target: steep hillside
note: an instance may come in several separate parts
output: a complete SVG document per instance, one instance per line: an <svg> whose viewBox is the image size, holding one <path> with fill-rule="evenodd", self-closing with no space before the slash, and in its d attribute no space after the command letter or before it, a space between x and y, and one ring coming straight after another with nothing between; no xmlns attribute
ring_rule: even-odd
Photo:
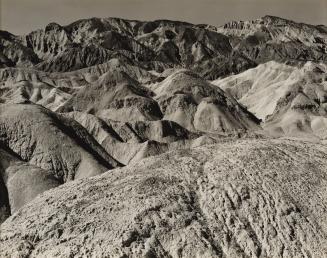
<svg viewBox="0 0 327 258"><path fill-rule="evenodd" d="M77 111L63 114L65 116L73 118L86 128L91 135L99 142L110 155L123 164L134 162L146 157L160 154L169 150L170 143L179 141L192 140L198 138L201 134L195 134L190 132L173 121L162 120L154 121L139 121L121 122L108 119L102 119L93 115ZM179 148L187 147L184 141ZM174 146L175 149L180 146Z"/></svg>
<svg viewBox="0 0 327 258"><path fill-rule="evenodd" d="M33 50L29 48L22 43L18 37L8 32L0 30L0 68L9 67L14 67L14 66L18 67L22 66L23 67L30 67L40 62L40 60Z"/></svg>
<svg viewBox="0 0 327 258"><path fill-rule="evenodd" d="M162 115L159 106L151 97L153 94L126 73L117 70L115 71L109 71L99 77L99 79L82 88L59 110L60 112L79 111L85 111L116 120L122 121L137 120L156 120L161 119Z"/></svg>

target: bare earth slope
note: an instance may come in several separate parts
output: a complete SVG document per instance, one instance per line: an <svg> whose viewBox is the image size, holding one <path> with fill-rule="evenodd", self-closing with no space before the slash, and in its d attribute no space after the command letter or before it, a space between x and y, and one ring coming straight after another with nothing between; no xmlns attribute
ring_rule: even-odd
<svg viewBox="0 0 327 258"><path fill-rule="evenodd" d="M326 139L327 119L327 68L326 64L309 62L300 67L292 66L282 63L271 61L239 74L211 82L233 96L251 112L264 121L263 127L268 130L279 136L284 135L302 137L314 137L320 139Z"/></svg>
<svg viewBox="0 0 327 258"><path fill-rule="evenodd" d="M244 141L229 142L197 148L187 151L183 150L149 158L127 167L115 170L97 177L75 181L46 192L25 206L0 226L0 252L6 257L138 257L323 257L327 251L327 229L326 208L327 182L326 178L327 148L323 145L292 141L270 140L242 140Z"/></svg>
<svg viewBox="0 0 327 258"><path fill-rule="evenodd" d="M119 165L117 161L111 157L81 125L74 120L63 117L41 106L30 104L2 104L0 107L0 140L23 160L51 172L60 182L65 182L77 178L86 177L102 173Z"/></svg>

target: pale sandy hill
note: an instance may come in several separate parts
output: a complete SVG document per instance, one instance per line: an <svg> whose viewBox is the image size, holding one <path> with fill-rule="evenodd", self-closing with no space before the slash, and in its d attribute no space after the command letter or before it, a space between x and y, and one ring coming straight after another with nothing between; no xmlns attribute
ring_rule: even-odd
<svg viewBox="0 0 327 258"><path fill-rule="evenodd" d="M150 86L156 95L155 98L157 100L164 115L164 119L171 120L192 131L215 132L226 132L251 129L255 130L259 128L258 123L258 119L246 110L243 106L239 105L234 98L227 95L220 89L209 83L197 75L187 70L178 70L159 83Z"/></svg>
<svg viewBox="0 0 327 258"><path fill-rule="evenodd" d="M302 66L298 67L274 62L268 62L257 67L246 71L240 74L211 82L236 98L253 113L264 121L263 127L270 131L275 135L281 135L305 137L310 137L324 139L326 138L326 125L327 76L327 66L323 64L317 64L312 62L308 62Z"/></svg>

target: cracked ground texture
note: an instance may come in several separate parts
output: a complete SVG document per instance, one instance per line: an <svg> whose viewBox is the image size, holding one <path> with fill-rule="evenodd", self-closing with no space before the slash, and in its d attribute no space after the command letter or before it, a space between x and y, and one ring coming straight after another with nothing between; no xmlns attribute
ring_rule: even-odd
<svg viewBox="0 0 327 258"><path fill-rule="evenodd" d="M285 140L256 140L232 141L185 150L176 151L145 159L135 164L113 170L95 177L77 180L45 192L16 212L0 226L0 252L3 257L174 257L273 257L323 257L327 252L327 170L327 149L325 145Z"/></svg>

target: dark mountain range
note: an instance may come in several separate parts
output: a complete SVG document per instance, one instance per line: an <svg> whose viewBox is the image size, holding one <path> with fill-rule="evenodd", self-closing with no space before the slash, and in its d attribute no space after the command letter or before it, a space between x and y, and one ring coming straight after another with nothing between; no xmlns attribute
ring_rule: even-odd
<svg viewBox="0 0 327 258"><path fill-rule="evenodd" d="M298 62L305 61L327 61L327 28L323 26L315 26L297 23L276 17L266 16L255 21L241 22L230 22L221 27L217 27L162 20L147 22L125 20L117 18L102 19L96 18L81 20L65 26L54 23L49 24L43 29L35 31L23 36L15 36L5 32L1 32L0 39L2 43L1 56L2 66L34 67L39 70L51 72L67 72L107 62L113 57L130 59L148 70L153 70L160 72L169 67L181 67L193 70L208 79L214 79L218 77L240 72L261 63L273 60Z"/></svg>

